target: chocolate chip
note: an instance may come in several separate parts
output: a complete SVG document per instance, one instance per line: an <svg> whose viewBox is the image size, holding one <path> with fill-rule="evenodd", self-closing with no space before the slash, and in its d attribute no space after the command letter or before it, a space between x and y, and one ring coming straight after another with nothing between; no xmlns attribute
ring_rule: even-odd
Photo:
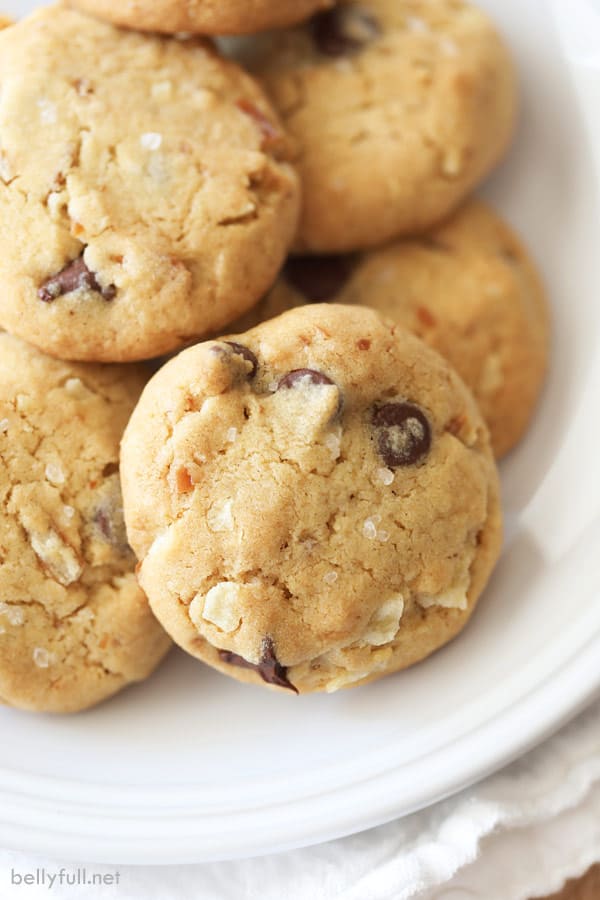
<svg viewBox="0 0 600 900"><path fill-rule="evenodd" d="M339 6L318 14L311 20L310 25L313 41L321 53L328 56L336 57L357 52L381 34L381 29L379 23L371 13L357 6Z"/></svg>
<svg viewBox="0 0 600 900"><path fill-rule="evenodd" d="M231 347L234 353L235 354L241 356L251 364L252 368L248 376L250 378L254 378L257 373L259 364L256 356L249 348L236 342L226 341L224 343Z"/></svg>
<svg viewBox="0 0 600 900"><path fill-rule="evenodd" d="M224 650L218 650L220 659L228 664L256 671L266 683L276 685L291 690L297 694L299 690L287 679L287 669L278 662L274 649L273 640L269 637L265 637L262 643L260 664L252 664L237 654Z"/></svg>
<svg viewBox="0 0 600 900"><path fill-rule="evenodd" d="M300 383L304 381L315 385L334 385L334 382L326 375L318 371L311 369L304 368L293 370L280 379L277 390L284 388L290 389L295 387Z"/></svg>
<svg viewBox="0 0 600 900"><path fill-rule="evenodd" d="M317 303L332 300L342 290L352 273L355 263L355 258L351 256L332 255L328 256L300 257L290 258L286 264L283 274L287 282L294 288L301 293L307 301Z"/></svg>
<svg viewBox="0 0 600 900"><path fill-rule="evenodd" d="M82 256L71 262L58 273L45 281L38 289L38 296L41 301L49 303L61 296L77 290L82 290L98 292L107 301L111 301L116 296L117 290L114 284L103 288L98 282L95 274L87 266Z"/></svg>
<svg viewBox="0 0 600 900"><path fill-rule="evenodd" d="M94 526L94 537L99 538L105 543L109 544L122 555L128 555L130 551L121 511L110 507L100 507L94 511L92 518L92 522Z"/></svg>
<svg viewBox="0 0 600 900"><path fill-rule="evenodd" d="M237 667L250 669L252 670L259 671L259 666L248 661L239 655L229 651L219 649L218 654L221 660L226 663Z"/></svg>
<svg viewBox="0 0 600 900"><path fill-rule="evenodd" d="M431 428L428 420L420 408L412 404L404 402L387 403L376 409L373 415L372 422L377 430L377 441L379 453L388 467L392 468L415 465L423 460L429 452L431 445Z"/></svg>
<svg viewBox="0 0 600 900"><path fill-rule="evenodd" d="M113 541L113 531L111 521L107 512L107 511L101 509L96 511L93 517L93 520L106 540L111 544Z"/></svg>
<svg viewBox="0 0 600 900"><path fill-rule="evenodd" d="M121 555L127 555L131 553L128 543L124 519L120 480L117 466L115 471L105 477L99 485L94 488L93 505L83 509L84 517L87 521L85 528L87 537L94 543L109 544ZM109 463L104 467L104 471L110 471L113 464Z"/></svg>

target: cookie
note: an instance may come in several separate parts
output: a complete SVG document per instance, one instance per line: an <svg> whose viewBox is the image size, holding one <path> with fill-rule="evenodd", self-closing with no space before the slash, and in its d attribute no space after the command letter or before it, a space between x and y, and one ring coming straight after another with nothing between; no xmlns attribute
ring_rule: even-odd
<svg viewBox="0 0 600 900"><path fill-rule="evenodd" d="M501 530L497 475L486 428L470 394L444 360L415 337L367 308L315 304L292 310L242 335L196 345L173 359L149 382L127 428L122 447L124 506L129 539L140 561L139 577L154 611L173 639L191 654L239 680L305 693L361 684L421 660L459 632L470 616L500 551Z"/></svg>
<svg viewBox="0 0 600 900"><path fill-rule="evenodd" d="M123 0L70 0L72 5L115 24L141 30L168 33L183 32L205 34L241 34L293 25L308 18L317 11L331 7L334 0L191 0Z"/></svg>
<svg viewBox="0 0 600 900"><path fill-rule="evenodd" d="M0 333L0 657L0 702L31 711L70 712L92 706L131 683L146 678L166 653L171 643L153 616L134 574L135 559L126 539L119 479L119 440L145 380L136 368L88 366L58 362L8 334Z"/></svg>
<svg viewBox="0 0 600 900"><path fill-rule="evenodd" d="M547 368L549 345L549 314L544 288L536 266L517 236L492 209L479 201L470 201L448 221L421 238L406 239L358 256L299 257L290 259L276 285L253 311L234 324L231 330L242 331L295 306L310 302L333 302L368 305L418 335L450 362L472 391L489 428L494 452L499 459L518 443L532 419Z"/></svg>
<svg viewBox="0 0 600 900"><path fill-rule="evenodd" d="M316 17L305 27L235 43L232 52L260 77L298 147L298 166L302 177L304 201L296 250L307 252L330 253L359 250L426 229L448 215L503 156L511 138L515 122L516 88L512 63L500 37L484 13L459 0L363 0L357 3L346 0Z"/></svg>
<svg viewBox="0 0 600 900"><path fill-rule="evenodd" d="M57 357L92 361L123 361L157 356L224 325L257 301L273 280L295 231L299 199L298 177L287 161L288 143L259 87L235 65L220 58L209 44L141 35L121 30L59 5L43 9L0 34L0 177L4 183L0 195L0 325Z"/></svg>

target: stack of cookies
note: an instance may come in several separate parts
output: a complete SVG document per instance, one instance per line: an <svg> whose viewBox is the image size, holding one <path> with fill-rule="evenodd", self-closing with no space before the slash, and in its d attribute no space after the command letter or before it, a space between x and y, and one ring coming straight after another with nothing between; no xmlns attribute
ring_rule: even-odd
<svg viewBox="0 0 600 900"><path fill-rule="evenodd" d="M0 701L24 709L61 712L86 708L151 673L174 641L191 655L242 681L302 694L362 684L420 661L458 633L472 613L501 551L501 518L496 460L520 441L531 419L546 369L549 325L542 283L521 242L491 209L468 195L503 157L513 133L518 95L510 57L494 26L461 0L73 0L44 8L0 33L0 578Z"/></svg>

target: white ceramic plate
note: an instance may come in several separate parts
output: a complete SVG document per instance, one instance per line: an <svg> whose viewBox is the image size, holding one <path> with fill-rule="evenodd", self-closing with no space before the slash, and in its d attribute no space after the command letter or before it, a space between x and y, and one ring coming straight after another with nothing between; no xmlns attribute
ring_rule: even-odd
<svg viewBox="0 0 600 900"><path fill-rule="evenodd" d="M554 307L555 343L551 376L539 415L523 446L502 467L508 531L505 554L470 627L458 640L421 665L376 684L331 696L290 697L239 685L175 653L150 681L77 718L37 717L9 710L0 711L0 845L69 859L118 863L178 863L259 854L325 840L370 827L438 800L503 765L547 735L580 709L600 686L600 504L599 425L600 358L594 352L600 338L600 196L600 126L593 97L600 98L600 3L596 0L484 0L508 35L521 69L524 94L522 125L514 153L488 190L491 197L528 238L546 275ZM3 1L3 10L19 15L35 4Z"/></svg>

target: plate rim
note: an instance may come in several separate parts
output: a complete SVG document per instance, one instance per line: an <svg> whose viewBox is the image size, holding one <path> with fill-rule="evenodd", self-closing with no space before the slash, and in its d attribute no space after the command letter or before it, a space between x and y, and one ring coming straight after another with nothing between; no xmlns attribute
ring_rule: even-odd
<svg viewBox="0 0 600 900"><path fill-rule="evenodd" d="M431 771L442 772L443 789L430 777L427 789L403 804L397 792L402 786L402 767L372 774L351 785L338 786L323 794L235 812L235 826L231 826L230 809L216 817L214 811L185 811L156 801L149 807L147 786L98 785L43 776L20 775L12 789L6 783L7 770L0 769L0 845L7 849L65 858L65 847L69 847L68 858L73 861L116 864L173 865L233 860L305 847L354 834L416 811L451 796L500 769L556 732L586 707L600 692L600 675L597 664L600 633L594 632L581 647L572 648L569 658L548 677L542 672L539 683L523 694L499 718L492 716L483 724L475 724L466 733L454 739L450 747L452 778L448 778L448 745L432 749L419 764ZM124 796L119 808L97 802L114 791ZM68 784L76 788L76 796L56 797ZM78 790L83 785L97 793L96 803ZM145 794L147 802L136 810L129 804ZM279 832L279 818L284 815L287 824L284 840ZM366 795L370 795L368 812L360 805ZM350 810L361 809L361 815L353 817ZM412 768L411 781L418 781ZM246 826L253 830L249 839Z"/></svg>

